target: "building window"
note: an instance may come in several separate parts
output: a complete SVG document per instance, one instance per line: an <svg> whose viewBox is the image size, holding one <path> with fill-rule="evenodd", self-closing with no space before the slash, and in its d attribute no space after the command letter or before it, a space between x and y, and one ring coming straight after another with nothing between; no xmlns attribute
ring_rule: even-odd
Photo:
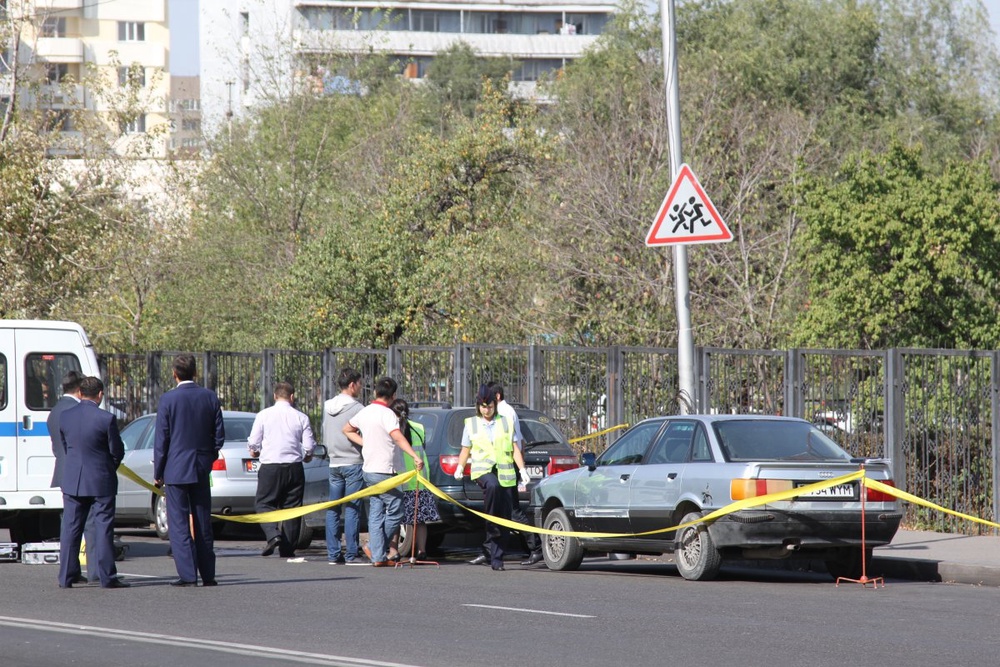
<svg viewBox="0 0 1000 667"><path fill-rule="evenodd" d="M182 131L196 132L201 132L201 121L197 119L182 119L181 126Z"/></svg>
<svg viewBox="0 0 1000 667"><path fill-rule="evenodd" d="M47 129L51 132L69 132L75 129L73 125L71 111L63 109L61 110L52 109L47 111L46 122Z"/></svg>
<svg viewBox="0 0 1000 667"><path fill-rule="evenodd" d="M196 111L200 111L200 99L196 98L188 99L170 100L170 112Z"/></svg>
<svg viewBox="0 0 1000 667"><path fill-rule="evenodd" d="M592 35L603 34L609 18L608 14L585 14L567 13L563 34Z"/></svg>
<svg viewBox="0 0 1000 667"><path fill-rule="evenodd" d="M541 78L554 76L556 72L562 68L562 59L529 59L523 61L521 65L512 75L512 80L517 81L537 81Z"/></svg>
<svg viewBox="0 0 1000 667"><path fill-rule="evenodd" d="M66 38L66 17L49 17L44 20L39 31L39 36L46 38Z"/></svg>
<svg viewBox="0 0 1000 667"><path fill-rule="evenodd" d="M146 133L146 128L145 115L140 115L130 121L120 123L120 129L122 134L131 134Z"/></svg>
<svg viewBox="0 0 1000 667"><path fill-rule="evenodd" d="M145 41L144 22L118 22L118 41Z"/></svg>
<svg viewBox="0 0 1000 667"><path fill-rule="evenodd" d="M250 16L249 12L240 12L240 31L241 36L248 36L250 29Z"/></svg>
<svg viewBox="0 0 1000 667"><path fill-rule="evenodd" d="M69 73L69 65L65 63L50 63L46 65L46 76L48 83L55 84L62 83L67 77Z"/></svg>
<svg viewBox="0 0 1000 667"><path fill-rule="evenodd" d="M145 68L137 64L127 67L118 67L118 80L120 88L129 85L137 87L145 87L146 83L145 76Z"/></svg>

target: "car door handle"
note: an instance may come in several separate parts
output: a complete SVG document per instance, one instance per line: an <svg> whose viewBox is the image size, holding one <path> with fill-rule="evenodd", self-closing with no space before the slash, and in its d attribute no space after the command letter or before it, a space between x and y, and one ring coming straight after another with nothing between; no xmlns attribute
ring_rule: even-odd
<svg viewBox="0 0 1000 667"><path fill-rule="evenodd" d="M677 477L677 473L675 472L671 472L667 474L667 479L671 481L675 480Z"/></svg>
<svg viewBox="0 0 1000 667"><path fill-rule="evenodd" d="M625 483L623 482L627 482L630 478L630 474L624 474L620 475L620 482Z"/></svg>

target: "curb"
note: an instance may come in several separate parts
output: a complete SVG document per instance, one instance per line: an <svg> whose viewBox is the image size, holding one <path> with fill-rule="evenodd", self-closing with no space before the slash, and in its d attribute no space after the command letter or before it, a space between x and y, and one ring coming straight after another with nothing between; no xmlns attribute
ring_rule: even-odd
<svg viewBox="0 0 1000 667"><path fill-rule="evenodd" d="M886 577L917 581L938 582L1000 587L1000 567L921 559L913 559L876 556L872 560L871 569Z"/></svg>

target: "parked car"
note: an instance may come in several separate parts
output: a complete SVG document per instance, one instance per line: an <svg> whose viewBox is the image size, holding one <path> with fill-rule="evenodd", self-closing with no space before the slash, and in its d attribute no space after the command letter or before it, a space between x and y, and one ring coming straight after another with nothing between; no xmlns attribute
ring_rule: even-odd
<svg viewBox="0 0 1000 667"><path fill-rule="evenodd" d="M476 414L473 407L454 408L447 404L432 406L413 402L410 412L410 419L424 426L426 439L425 448L429 465L429 481L462 505L483 512L483 497L481 489L469 477L469 464L466 465L465 476L461 482L453 478L458 462L465 419ZM578 467L578 458L566 438L546 414L514 404L525 441L523 452L527 471L532 480L526 491L521 493L522 502L526 503L530 497L530 491L538 481L556 473ZM438 499L438 507L443 523L429 527L428 545L433 548L439 545L445 533L452 531L477 530L483 526L483 520L453 504Z"/></svg>
<svg viewBox="0 0 1000 667"><path fill-rule="evenodd" d="M890 543L903 516L894 496L864 488L856 480L791 500L740 510L715 520L672 532L640 537L631 534L662 529L688 522L740 499L798 487L857 471L864 461L867 476L891 485L888 461L853 459L819 428L806 420L756 415L686 416L649 418L632 427L599 456L583 454L581 468L542 479L533 490L531 503L537 525L552 530L627 534L621 537L593 538L542 536L544 561L553 570L576 570L587 552L646 554L674 553L679 572L688 580L714 579L722 562L730 559L811 558L824 560L831 575L859 578L862 573L862 494L866 494L864 558L870 559L873 547Z"/></svg>
<svg viewBox="0 0 1000 667"><path fill-rule="evenodd" d="M248 455L247 442L256 413L229 411L223 411L226 439L218 459L214 462L211 473L212 493L212 513L222 515L254 514L259 460ZM160 539L167 539L168 529L165 501L162 496L158 496L128 479L120 477L116 508L115 523L120 526L153 524ZM153 451L155 431L155 413L140 417L123 428L121 434L127 451L123 463L146 481L153 482ZM306 481L303 504L323 502L328 499L329 491L328 461L325 446L318 445L311 462L304 464ZM304 517L298 548L307 547L317 529L322 536L325 526L325 512L315 512ZM215 532L221 531L227 522L221 520L214 523Z"/></svg>

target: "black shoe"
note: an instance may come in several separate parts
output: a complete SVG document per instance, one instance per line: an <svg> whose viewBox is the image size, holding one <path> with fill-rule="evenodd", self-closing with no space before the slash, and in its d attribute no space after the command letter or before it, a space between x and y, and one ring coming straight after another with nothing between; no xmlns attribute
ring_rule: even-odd
<svg viewBox="0 0 1000 667"><path fill-rule="evenodd" d="M102 586L103 588L110 589L127 588L131 586L131 584L122 580L118 578L112 578L106 586Z"/></svg>
<svg viewBox="0 0 1000 667"><path fill-rule="evenodd" d="M475 558L467 562L471 564L476 565L486 565L490 564L490 559L484 555L480 555Z"/></svg>
<svg viewBox="0 0 1000 667"><path fill-rule="evenodd" d="M282 541L280 536L276 536L278 537L271 538L267 543L265 547L261 552L261 556L266 557L272 555L281 543Z"/></svg>
<svg viewBox="0 0 1000 667"><path fill-rule="evenodd" d="M197 581L186 581L181 579L177 579L169 583L171 586L180 587L193 587L197 586Z"/></svg>
<svg viewBox="0 0 1000 667"><path fill-rule="evenodd" d="M501 564L502 565L493 565L492 568L495 571L505 571L505 567Z"/></svg>
<svg viewBox="0 0 1000 667"><path fill-rule="evenodd" d="M217 586L218 584L217 580L213 579L209 579L211 580L203 580L202 582L202 586L205 587Z"/></svg>
<svg viewBox="0 0 1000 667"><path fill-rule="evenodd" d="M531 553L527 559L521 562L521 566L530 566L538 563L544 560L544 556L540 553Z"/></svg>
<svg viewBox="0 0 1000 667"><path fill-rule="evenodd" d="M77 575L70 580L70 584L81 584L81 585L90 583L87 578L82 575Z"/></svg>

